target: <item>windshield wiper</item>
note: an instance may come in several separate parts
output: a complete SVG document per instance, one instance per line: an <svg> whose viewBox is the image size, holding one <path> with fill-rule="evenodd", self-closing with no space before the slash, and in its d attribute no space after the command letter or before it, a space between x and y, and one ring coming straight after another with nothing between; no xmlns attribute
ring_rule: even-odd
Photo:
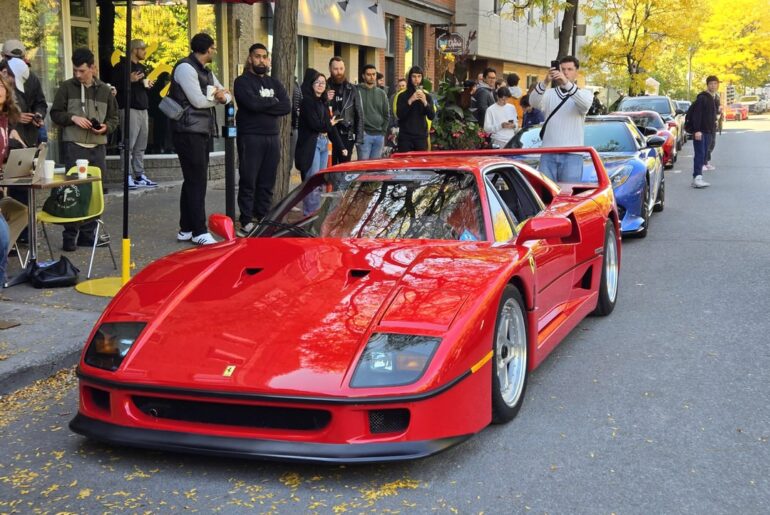
<svg viewBox="0 0 770 515"><path fill-rule="evenodd" d="M275 227L279 229L283 229L300 235L313 238L317 236L312 233L303 227L301 227L293 224L289 224L269 219L264 219L256 224L256 227L266 226Z"/></svg>

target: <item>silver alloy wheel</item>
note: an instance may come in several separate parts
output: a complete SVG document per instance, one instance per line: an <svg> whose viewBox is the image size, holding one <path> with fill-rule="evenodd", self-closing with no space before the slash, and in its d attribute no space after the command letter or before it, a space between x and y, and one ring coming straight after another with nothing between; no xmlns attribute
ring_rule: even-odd
<svg viewBox="0 0 770 515"><path fill-rule="evenodd" d="M496 367L501 399L510 407L514 407L519 401L523 391L526 374L527 355L526 329L523 311L517 300L508 298L501 311L496 340Z"/></svg>
<svg viewBox="0 0 770 515"><path fill-rule="evenodd" d="M618 267L617 242L614 230L610 230L606 249L605 250L605 275L607 291L607 296L610 302L614 302L617 294L618 282Z"/></svg>

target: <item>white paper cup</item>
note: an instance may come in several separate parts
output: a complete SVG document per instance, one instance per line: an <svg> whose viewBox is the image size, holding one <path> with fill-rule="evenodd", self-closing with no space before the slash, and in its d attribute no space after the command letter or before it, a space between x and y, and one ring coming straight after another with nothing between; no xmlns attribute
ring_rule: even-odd
<svg viewBox="0 0 770 515"><path fill-rule="evenodd" d="M216 87L208 84L207 89L206 96L209 101L214 101L214 96L216 89Z"/></svg>
<svg viewBox="0 0 770 515"><path fill-rule="evenodd" d="M54 175L55 165L55 161L53 160L46 160L44 164L44 178L47 179L53 179Z"/></svg>
<svg viewBox="0 0 770 515"><path fill-rule="evenodd" d="M144 79L142 80L144 88L149 88L149 81L148 79Z"/></svg>
<svg viewBox="0 0 770 515"><path fill-rule="evenodd" d="M85 159L76 160L76 164L78 176L79 179L83 179L87 178L87 173L88 169L89 161Z"/></svg>

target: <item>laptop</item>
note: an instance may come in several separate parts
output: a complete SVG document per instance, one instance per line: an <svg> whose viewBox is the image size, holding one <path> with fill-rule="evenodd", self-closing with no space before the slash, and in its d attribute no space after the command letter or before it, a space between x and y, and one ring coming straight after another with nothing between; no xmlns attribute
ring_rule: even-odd
<svg viewBox="0 0 770 515"><path fill-rule="evenodd" d="M45 158L47 151L47 145L41 145L41 148L33 147L22 149L15 149L10 151L7 161L3 170L3 182L7 185L19 184L20 185L33 183L42 175L40 172L44 166ZM35 169L34 160L39 149L41 157L43 157L42 166L38 166L38 170ZM38 160L39 164L42 161Z"/></svg>

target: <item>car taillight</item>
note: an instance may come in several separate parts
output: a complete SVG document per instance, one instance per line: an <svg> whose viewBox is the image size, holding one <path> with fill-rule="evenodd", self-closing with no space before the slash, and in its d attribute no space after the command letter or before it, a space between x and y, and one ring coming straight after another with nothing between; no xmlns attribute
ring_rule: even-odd
<svg viewBox="0 0 770 515"><path fill-rule="evenodd" d="M667 124L668 128L673 128L677 127L677 123L674 121L668 121Z"/></svg>

